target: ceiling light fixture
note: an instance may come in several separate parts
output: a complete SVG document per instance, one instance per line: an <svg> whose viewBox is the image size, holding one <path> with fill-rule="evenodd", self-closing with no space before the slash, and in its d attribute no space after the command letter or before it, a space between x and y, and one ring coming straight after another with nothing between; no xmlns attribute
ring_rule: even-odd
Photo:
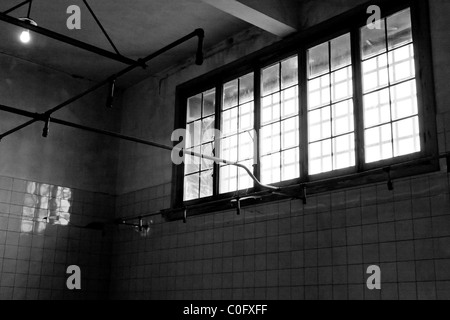
<svg viewBox="0 0 450 320"><path fill-rule="evenodd" d="M19 38L20 38L20 41L25 44L29 43L31 40L31 39L30 31L27 29L24 30L23 30ZM37 23L33 20L29 18L25 18L18 18L19 20L27 23L34 26L37 26Z"/></svg>

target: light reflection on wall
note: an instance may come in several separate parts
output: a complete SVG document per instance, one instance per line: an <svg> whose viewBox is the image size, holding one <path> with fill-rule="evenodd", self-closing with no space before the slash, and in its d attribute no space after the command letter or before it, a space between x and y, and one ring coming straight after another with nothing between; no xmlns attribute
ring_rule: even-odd
<svg viewBox="0 0 450 320"><path fill-rule="evenodd" d="M46 228L47 224L56 225L68 225L70 221L70 212L72 193L72 189L52 185L33 182L27 182L27 192L24 196L21 231L29 233L32 232L42 233Z"/></svg>

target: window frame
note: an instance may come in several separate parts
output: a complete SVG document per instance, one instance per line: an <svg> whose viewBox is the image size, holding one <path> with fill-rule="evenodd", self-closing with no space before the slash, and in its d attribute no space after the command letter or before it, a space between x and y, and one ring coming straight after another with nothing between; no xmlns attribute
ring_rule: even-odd
<svg viewBox="0 0 450 320"><path fill-rule="evenodd" d="M175 129L186 128L187 98L216 87L216 116L215 128L219 129L221 122L221 103L223 92L223 84L254 71L254 128L259 138L261 125L261 70L290 57L297 55L298 61L298 68L300 148L300 178L273 184L282 187L294 185L308 184L308 194L327 191L342 187L352 187L369 183L387 181L387 175L384 169L390 167L392 179L439 170L434 84L430 32L428 0L401 0L394 3L384 0L379 3L384 18L410 7L415 63L415 79L416 83L421 150L420 152L370 163L365 162L364 126L362 68L360 44L360 28L365 25L369 16L366 11L370 3L363 4L341 15L319 24L285 40L276 43L225 66L178 86L176 92ZM351 50L351 64L353 76L354 129L355 139L355 166L314 175L308 175L308 101L307 53L308 49L345 34L350 32ZM173 165L172 208L179 208L232 197L240 191L219 194L219 165L214 163L213 196L183 202L184 165ZM256 157L258 165L254 167L254 174L260 181L260 147L258 145ZM257 191L257 187L248 191Z"/></svg>

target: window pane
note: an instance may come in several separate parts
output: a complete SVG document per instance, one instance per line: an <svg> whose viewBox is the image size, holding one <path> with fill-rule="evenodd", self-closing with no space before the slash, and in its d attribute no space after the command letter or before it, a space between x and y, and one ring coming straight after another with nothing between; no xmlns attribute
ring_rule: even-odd
<svg viewBox="0 0 450 320"><path fill-rule="evenodd" d="M228 136L236 133L238 128L238 108L234 108L226 111L222 112L222 122L221 129L223 136Z"/></svg>
<svg viewBox="0 0 450 320"><path fill-rule="evenodd" d="M389 53L389 57L390 75L391 84L394 83L411 78L415 76L414 53L414 49L412 43L411 45L405 46L395 50Z"/></svg>
<svg viewBox="0 0 450 320"><path fill-rule="evenodd" d="M187 175L200 171L200 160L198 157L192 156L187 153L184 154L185 171L185 175ZM195 152L199 153L200 151L200 147L190 149L186 149L186 151L191 152Z"/></svg>
<svg viewBox="0 0 450 320"><path fill-rule="evenodd" d="M239 100L239 104L244 104L254 99L254 78L253 73L252 73L240 78L239 88L240 96Z"/></svg>
<svg viewBox="0 0 450 320"><path fill-rule="evenodd" d="M299 145L299 117L294 117L289 119L281 122L281 127L282 143L282 147L280 147L284 150L289 149L295 147Z"/></svg>
<svg viewBox="0 0 450 320"><path fill-rule="evenodd" d="M361 29L362 58L364 60L370 57L381 53L386 52L385 19L381 19L381 29L370 29L366 26Z"/></svg>
<svg viewBox="0 0 450 320"><path fill-rule="evenodd" d="M280 153L275 153L275 154L267 156L261 157L261 177L262 183L268 184L280 182L280 177L281 179L280 172Z"/></svg>
<svg viewBox="0 0 450 320"><path fill-rule="evenodd" d="M201 147L201 154L209 156L214 156L213 153L214 146L213 143L209 143L207 144L206 144ZM206 170L211 169L213 168L214 162L213 161L202 158L201 159L201 169L202 171Z"/></svg>
<svg viewBox="0 0 450 320"><path fill-rule="evenodd" d="M280 93L276 93L268 96L262 99L262 111L261 113L262 117L261 122L262 120L262 124L266 124L275 121L279 120L280 116Z"/></svg>
<svg viewBox="0 0 450 320"><path fill-rule="evenodd" d="M368 128L382 124L387 123L391 121L389 94L389 89L384 89L364 96L364 115L365 127Z"/></svg>
<svg viewBox="0 0 450 320"><path fill-rule="evenodd" d="M331 41L331 69L334 70L347 66L351 64L351 54L350 37L350 33L348 33Z"/></svg>
<svg viewBox="0 0 450 320"><path fill-rule="evenodd" d="M188 99L187 114L187 122L191 122L195 120L197 120L201 118L201 112L202 94L200 94L195 96Z"/></svg>
<svg viewBox="0 0 450 320"><path fill-rule="evenodd" d="M241 161L246 160L253 159L254 155L254 138L251 132L246 132L239 135L239 156L238 160Z"/></svg>
<svg viewBox="0 0 450 320"><path fill-rule="evenodd" d="M310 175L313 175L322 173L332 171L332 154L331 139L330 139L319 142L310 144L309 149L309 171Z"/></svg>
<svg viewBox="0 0 450 320"><path fill-rule="evenodd" d="M338 170L355 166L355 138L354 134L348 134L350 135L341 136L337 138L333 139L333 148L334 170Z"/></svg>
<svg viewBox="0 0 450 320"><path fill-rule="evenodd" d="M366 162L369 163L391 158L392 158L393 154L392 145L392 139L391 124L373 128L365 131L366 158Z"/></svg>
<svg viewBox="0 0 450 320"><path fill-rule="evenodd" d="M203 99L203 117L206 117L211 115L215 113L215 97L216 99L215 93L215 89L214 89L205 93Z"/></svg>
<svg viewBox="0 0 450 320"><path fill-rule="evenodd" d="M418 113L417 101L416 88L416 81L414 80L412 81L406 82L396 86L391 87L392 111L393 120L409 117Z"/></svg>
<svg viewBox="0 0 450 320"><path fill-rule="evenodd" d="M188 200L198 199L199 195L199 178L200 180L199 174L194 174L192 175L186 176L184 180L184 201L190 201Z"/></svg>
<svg viewBox="0 0 450 320"><path fill-rule="evenodd" d="M202 144L208 142L210 142L214 140L215 128L215 116L204 119L203 119L202 123L202 127L201 136Z"/></svg>
<svg viewBox="0 0 450 320"><path fill-rule="evenodd" d="M237 136L235 135L221 140L221 158L230 161L236 162L238 159L238 145Z"/></svg>
<svg viewBox="0 0 450 320"><path fill-rule="evenodd" d="M243 168L238 168L238 189L241 190L250 188L254 187L254 182ZM253 170L253 164L251 160L249 161L241 162L239 163L245 166L252 172Z"/></svg>
<svg viewBox="0 0 450 320"><path fill-rule="evenodd" d="M237 167L235 166L222 166L220 169L220 180L219 187L220 193L226 193L234 191L238 190L237 189Z"/></svg>
<svg viewBox="0 0 450 320"><path fill-rule="evenodd" d="M262 95L265 96L280 90L280 68L279 64L275 65L262 70Z"/></svg>
<svg viewBox="0 0 450 320"><path fill-rule="evenodd" d="M331 136L331 118L330 107L326 107L321 109L320 109L309 112L308 117L309 137L309 141L312 142L332 137Z"/></svg>
<svg viewBox="0 0 450 320"><path fill-rule="evenodd" d="M412 42L412 29L411 25L410 8L393 15L387 18L388 36L388 43L389 49L403 45Z"/></svg>
<svg viewBox="0 0 450 320"><path fill-rule="evenodd" d="M284 89L295 85L298 84L298 57L296 56L289 59L285 60L281 62L281 72L282 76L281 83L281 89Z"/></svg>
<svg viewBox="0 0 450 320"><path fill-rule="evenodd" d="M299 148L295 148L290 150L282 152L281 156L282 166L282 181L285 181L295 179L300 177L300 152Z"/></svg>
<svg viewBox="0 0 450 320"><path fill-rule="evenodd" d="M362 64L363 72L363 84L364 92L368 92L373 90L387 86L389 83L389 79L387 67L387 55L384 54L363 62Z"/></svg>
<svg viewBox="0 0 450 320"><path fill-rule="evenodd" d="M336 136L355 131L354 130L354 123L353 100L347 100L340 103L336 104L332 106L333 126L333 136Z"/></svg>
<svg viewBox="0 0 450 320"><path fill-rule="evenodd" d="M188 125L187 126L187 132L188 136L186 142L186 147L189 148L195 146L197 146L201 144L201 135L202 131L201 129L202 125L202 121L197 121Z"/></svg>
<svg viewBox="0 0 450 320"><path fill-rule="evenodd" d="M315 79L308 82L308 109L311 110L331 103L330 98L330 77L327 73L327 75Z"/></svg>
<svg viewBox="0 0 450 320"><path fill-rule="evenodd" d="M200 174L200 198L207 197L209 197L213 195L213 170L207 170L209 171L205 171Z"/></svg>
<svg viewBox="0 0 450 320"><path fill-rule="evenodd" d="M308 78L310 79L326 73L330 71L329 46L328 42L322 44L308 50L308 66L309 64L308 73Z"/></svg>
<svg viewBox="0 0 450 320"><path fill-rule="evenodd" d="M352 67L348 67L332 73L331 78L332 76L332 102L336 102L340 100L347 99L353 96Z"/></svg>
<svg viewBox="0 0 450 320"><path fill-rule="evenodd" d="M263 127L260 131L261 139L261 154L266 155L271 153L280 151L280 124L279 122L274 124Z"/></svg>
<svg viewBox="0 0 450 320"><path fill-rule="evenodd" d="M254 128L254 104L255 103L251 102L246 104L239 107L239 127L240 131L249 130Z"/></svg>
<svg viewBox="0 0 450 320"><path fill-rule="evenodd" d="M235 80L224 84L223 89L223 95L224 95L223 99L223 103L222 110L224 110L237 106L238 102L238 81L237 79Z"/></svg>
<svg viewBox="0 0 450 320"><path fill-rule="evenodd" d="M394 156L400 156L418 152L422 151L420 145L419 126L419 121L418 116L411 118L394 123L393 127L394 141Z"/></svg>
<svg viewBox="0 0 450 320"><path fill-rule="evenodd" d="M281 116L284 118L299 114L298 97L299 99L298 92L298 86L296 86L283 91L282 90L281 97Z"/></svg>

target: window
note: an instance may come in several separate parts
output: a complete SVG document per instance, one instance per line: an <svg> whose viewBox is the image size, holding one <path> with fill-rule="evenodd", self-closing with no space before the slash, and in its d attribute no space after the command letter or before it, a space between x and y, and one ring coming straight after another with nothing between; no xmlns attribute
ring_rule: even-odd
<svg viewBox="0 0 450 320"><path fill-rule="evenodd" d="M366 27L361 29L361 37L362 43L361 50L363 77L365 146L366 162L374 162L421 151L415 70L414 50L410 15L410 8L381 21L382 30L370 30Z"/></svg>
<svg viewBox="0 0 450 320"><path fill-rule="evenodd" d="M430 65L424 48L423 33L415 26L416 20L425 18L420 13L420 1L405 2L405 6L396 9L386 10L379 29L371 29L362 23L344 22L349 24L341 33L333 31L333 36L322 40L301 38L297 43L290 41L285 47L277 45L278 57L268 50L255 54L252 61L237 62L210 76L202 77L200 84L203 89L198 91L199 82L195 81L182 86L179 92L183 113L180 126L185 125L190 137L186 144L187 149L243 164L264 184L287 185L299 184L351 174L357 175L378 168L395 165L402 166L408 161L425 159L436 153L433 90L425 83L432 83L430 74L416 72L418 65ZM254 189L254 182L243 169L228 165L219 164L186 156L185 165L182 170L183 201L199 200L212 197L220 198L237 191L246 191ZM419 62L418 52L423 55ZM221 130L212 133L209 129ZM425 144L425 136L430 137Z"/></svg>

